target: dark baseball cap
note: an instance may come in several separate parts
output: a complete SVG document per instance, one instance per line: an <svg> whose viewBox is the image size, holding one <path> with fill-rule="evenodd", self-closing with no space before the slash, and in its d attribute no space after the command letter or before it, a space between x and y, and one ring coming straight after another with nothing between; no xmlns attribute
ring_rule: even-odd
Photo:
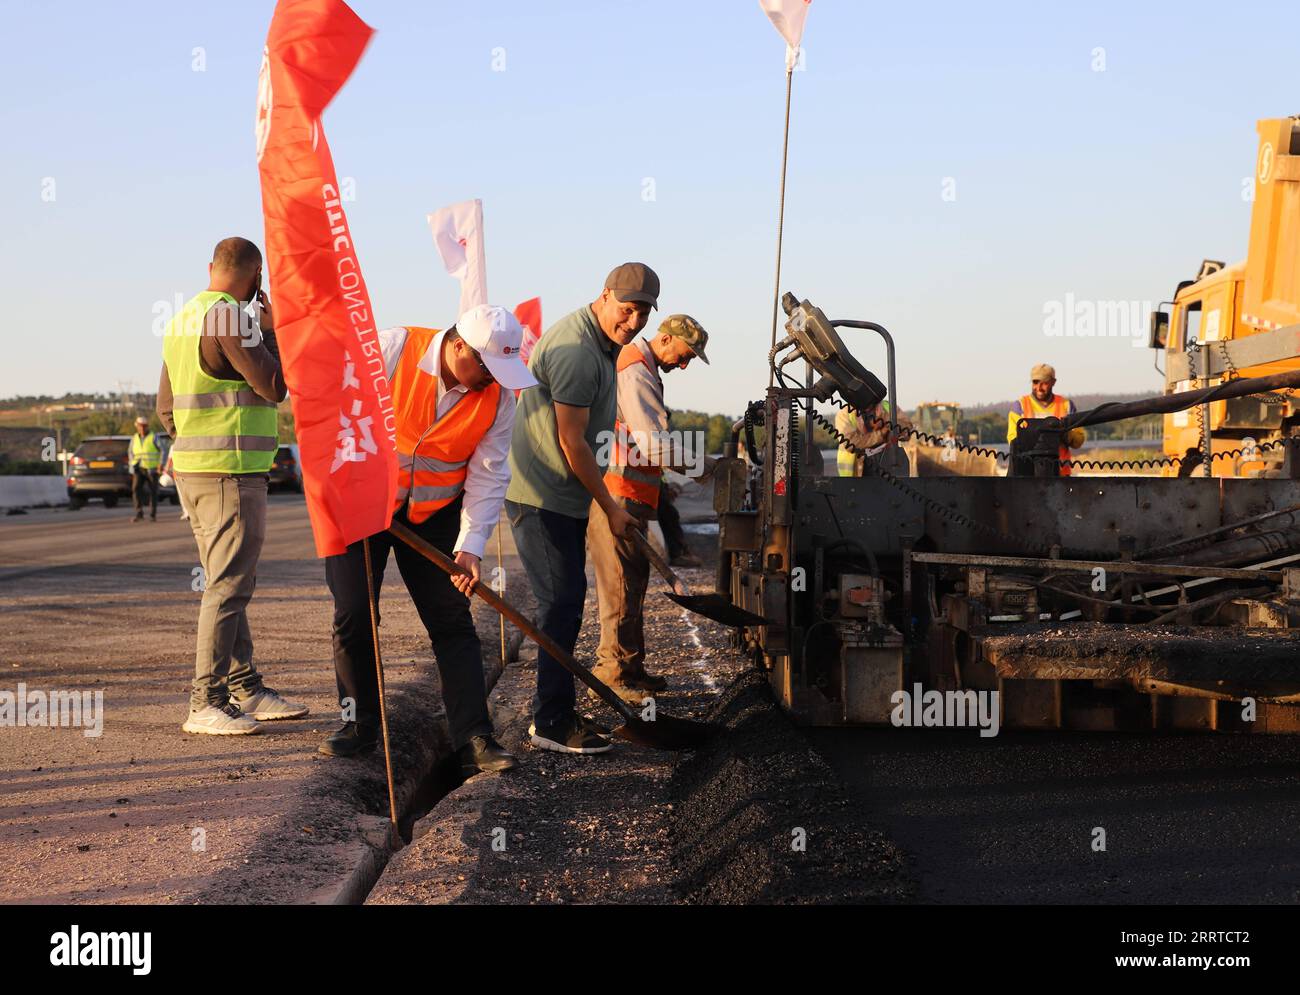
<svg viewBox="0 0 1300 995"><path fill-rule="evenodd" d="M605 288L613 291L615 297L621 302L633 301L646 303L652 308L657 309L657 299L660 289L660 281L655 272L643 263L629 262L616 267L609 275L605 283Z"/></svg>

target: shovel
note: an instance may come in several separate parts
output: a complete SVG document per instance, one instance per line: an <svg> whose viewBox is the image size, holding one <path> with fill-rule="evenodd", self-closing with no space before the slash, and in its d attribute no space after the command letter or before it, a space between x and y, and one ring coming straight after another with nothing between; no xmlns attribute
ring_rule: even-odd
<svg viewBox="0 0 1300 995"><path fill-rule="evenodd" d="M771 624L767 618L750 612L733 604L717 591L694 596L688 587L673 571L646 536L637 529L630 526L626 530L654 567L672 587L672 593L664 592L668 598L692 612L725 625L735 627L760 626Z"/></svg>
<svg viewBox="0 0 1300 995"><path fill-rule="evenodd" d="M654 710L654 719L646 720L635 710L517 610L486 585L480 581L475 583L472 592L511 622L595 693L624 720L624 724L613 730L613 734L629 742L663 750L689 749L700 745L718 729L714 725L676 717ZM392 521L389 532L450 575L466 574L465 570L444 553L400 523Z"/></svg>

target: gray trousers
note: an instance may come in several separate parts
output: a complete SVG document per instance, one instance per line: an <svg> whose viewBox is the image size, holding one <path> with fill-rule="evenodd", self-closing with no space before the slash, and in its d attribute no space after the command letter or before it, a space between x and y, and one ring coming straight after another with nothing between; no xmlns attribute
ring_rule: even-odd
<svg viewBox="0 0 1300 995"><path fill-rule="evenodd" d="M178 493L197 541L203 593L199 617L191 709L224 705L233 691L241 699L259 691L263 681L253 665L253 644L245 611L255 589L257 564L266 533L267 481L266 475L230 477L177 477Z"/></svg>

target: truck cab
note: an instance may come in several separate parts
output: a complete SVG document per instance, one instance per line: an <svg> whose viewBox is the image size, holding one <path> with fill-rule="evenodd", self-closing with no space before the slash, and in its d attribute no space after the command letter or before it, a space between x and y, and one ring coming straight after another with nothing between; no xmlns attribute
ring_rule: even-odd
<svg viewBox="0 0 1300 995"><path fill-rule="evenodd" d="M1206 259L1195 279L1180 283L1173 299L1152 314L1149 345L1164 352L1165 394L1218 384L1231 378L1264 376L1300 368L1300 117L1257 121L1259 141L1248 259L1231 265ZM1214 476L1273 476L1280 472L1284 447L1270 444L1291 434L1300 417L1300 397L1264 394L1213 403L1164 416L1164 454L1182 459L1182 465L1164 468L1167 475L1205 474L1198 455L1202 447L1202 425L1208 426Z"/></svg>

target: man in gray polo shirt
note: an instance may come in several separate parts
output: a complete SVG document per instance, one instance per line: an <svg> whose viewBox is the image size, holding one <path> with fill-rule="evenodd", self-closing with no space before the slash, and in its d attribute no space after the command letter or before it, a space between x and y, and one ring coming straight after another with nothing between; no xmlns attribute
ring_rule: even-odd
<svg viewBox="0 0 1300 995"><path fill-rule="evenodd" d="M606 514L612 534L621 537L633 520L607 490L596 454L613 435L617 400L615 360L621 348L634 339L657 304L660 282L653 270L641 263L626 263L611 271L599 296L590 304L568 315L545 332L531 356L529 368L539 384L520 393L510 452L511 481L504 501L516 544L538 604L537 625L570 654L580 631L586 591L585 565L587 521L593 501ZM603 730L576 712L574 680L558 661L539 648L531 741L535 747L568 753L603 753L612 747Z"/></svg>

